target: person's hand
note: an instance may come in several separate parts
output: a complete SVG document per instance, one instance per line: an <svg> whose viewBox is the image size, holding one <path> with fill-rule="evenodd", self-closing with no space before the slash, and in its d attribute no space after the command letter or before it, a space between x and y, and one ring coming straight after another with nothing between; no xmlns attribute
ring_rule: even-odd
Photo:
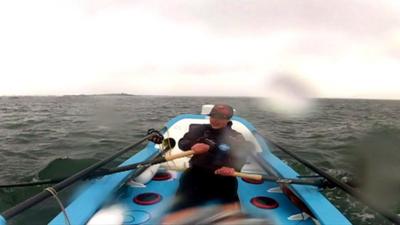
<svg viewBox="0 0 400 225"><path fill-rule="evenodd" d="M222 167L220 168L216 170L215 169L215 174L221 175L224 176L234 176L235 170L234 168L228 167Z"/></svg>
<svg viewBox="0 0 400 225"><path fill-rule="evenodd" d="M202 154L206 152L210 149L210 146L206 144L202 143L196 143L198 144L194 144L191 148L192 151L193 149L194 153L195 154Z"/></svg>

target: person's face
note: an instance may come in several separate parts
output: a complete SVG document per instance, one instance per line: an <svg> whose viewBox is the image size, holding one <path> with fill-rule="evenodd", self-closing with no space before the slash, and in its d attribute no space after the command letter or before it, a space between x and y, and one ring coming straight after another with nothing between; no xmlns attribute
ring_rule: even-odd
<svg viewBox="0 0 400 225"><path fill-rule="evenodd" d="M210 124L213 129L220 129L226 127L229 121L230 120L224 119L219 119L211 117L210 118Z"/></svg>

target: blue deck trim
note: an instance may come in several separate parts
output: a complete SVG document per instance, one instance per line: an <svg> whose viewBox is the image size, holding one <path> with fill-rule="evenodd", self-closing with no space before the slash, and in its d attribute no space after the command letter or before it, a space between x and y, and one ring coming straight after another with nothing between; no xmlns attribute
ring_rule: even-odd
<svg viewBox="0 0 400 225"><path fill-rule="evenodd" d="M238 116L233 116L232 119L233 120L237 121L241 123L248 128L251 132L255 132L256 130L256 129L250 122L243 118Z"/></svg>
<svg viewBox="0 0 400 225"><path fill-rule="evenodd" d="M87 188L76 195L78 196L66 209L66 210L72 225L82 225L86 224L93 215L106 201L112 197L115 192L119 189L121 184L122 184L132 175L134 171L132 170L111 175L103 177L97 180L91 180L86 187ZM136 154L120 165L121 166L139 162L143 161L147 159L157 152L157 150L153 148L149 148L148 145L146 148ZM60 212L48 225L65 225L64 215Z"/></svg>
<svg viewBox="0 0 400 225"><path fill-rule="evenodd" d="M6 221L3 216L0 215L0 225L6 225L7 224Z"/></svg>
<svg viewBox="0 0 400 225"><path fill-rule="evenodd" d="M351 224L336 207L333 206L324 195L319 192L318 188L314 186L304 185L290 185L292 192L293 190L296 194L307 206L315 215L322 225L351 225ZM300 175L273 154L265 154L261 154L265 160L278 172L280 176L287 178L297 178L298 175Z"/></svg>
<svg viewBox="0 0 400 225"><path fill-rule="evenodd" d="M168 129L169 128L177 122L183 119L205 119L210 117L206 115L192 114L182 114L175 117L168 121L165 125ZM241 123L246 126L249 130L253 132L257 130L256 129L251 123L244 119L238 116L233 116L231 120L240 122Z"/></svg>
<svg viewBox="0 0 400 225"><path fill-rule="evenodd" d="M175 123L183 119L204 119L209 117L205 115L191 114L182 114L173 118L166 123L165 126L168 128L172 127Z"/></svg>
<svg viewBox="0 0 400 225"><path fill-rule="evenodd" d="M351 222L319 191L317 187L313 186L305 185L290 185L291 189L305 204L314 214L316 218L320 221L321 225L351 225ZM255 133L255 137L265 151L263 151L262 156L280 176L287 178L298 178L299 174L277 157L273 154L271 154L270 148L263 138L259 134Z"/></svg>

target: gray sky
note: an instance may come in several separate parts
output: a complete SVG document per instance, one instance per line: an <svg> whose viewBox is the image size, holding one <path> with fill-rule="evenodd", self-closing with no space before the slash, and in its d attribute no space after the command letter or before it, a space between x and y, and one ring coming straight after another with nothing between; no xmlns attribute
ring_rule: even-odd
<svg viewBox="0 0 400 225"><path fill-rule="evenodd" d="M0 95L53 95L76 94L118 93L169 95L192 95L269 96L272 90L271 85L282 76L294 80L307 89L307 95L314 97L391 98L400 99L400 0L340 0L330 1L308 0L301 1L283 0L242 0L161 1L95 0L14 0L0 2Z"/></svg>

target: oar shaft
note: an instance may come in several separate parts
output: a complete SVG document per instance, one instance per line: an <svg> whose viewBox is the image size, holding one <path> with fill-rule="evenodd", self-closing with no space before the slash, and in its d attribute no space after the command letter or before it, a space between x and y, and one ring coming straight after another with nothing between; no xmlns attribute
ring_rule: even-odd
<svg viewBox="0 0 400 225"><path fill-rule="evenodd" d="M93 178L112 174L126 171L141 168L147 167L152 165L159 164L165 162L170 161L181 158L190 156L194 154L194 150L189 150L184 152L172 155L162 157L162 156L157 157L153 159L145 161L145 162L131 164L103 171L95 172L91 175L90 174L90 178Z"/></svg>
<svg viewBox="0 0 400 225"><path fill-rule="evenodd" d="M264 180L273 181L278 183L293 184L297 184L312 185L317 186L321 184L320 180L305 180L299 179L281 178L273 176L264 175L248 173L238 172L234 172L234 174L233 176L250 179L256 180L261 181L259 180Z"/></svg>
<svg viewBox="0 0 400 225"><path fill-rule="evenodd" d="M50 184L57 183L67 178L65 177L66 178L62 178L52 179L42 180L34 182L16 183L14 184L0 185L0 188L9 188L22 187L33 186L37 185Z"/></svg>
<svg viewBox="0 0 400 225"><path fill-rule="evenodd" d="M145 141L146 141L154 134L150 134L135 143L123 149L111 156L81 171L53 186L52 188L57 191L63 190L64 188L85 177L97 169L112 161L116 158L120 156L134 148L138 146ZM11 218L21 212L46 199L52 195L48 191L44 190L36 195L31 197L28 199L7 210L2 213L3 218L7 220Z"/></svg>
<svg viewBox="0 0 400 225"><path fill-rule="evenodd" d="M85 177L89 178L94 178L108 175L116 173L123 172L135 169L144 169L152 165L174 160L180 158L187 157L192 155L195 153L191 150L189 150L184 152L173 155L162 157L158 155L158 157L154 158L151 159L144 162L136 163L105 170L96 171L91 173L91 174ZM22 187L38 185L57 183L69 178L70 177L63 177L65 178L61 178L45 180L34 182L21 183L4 185L0 185L0 188L18 187Z"/></svg>

